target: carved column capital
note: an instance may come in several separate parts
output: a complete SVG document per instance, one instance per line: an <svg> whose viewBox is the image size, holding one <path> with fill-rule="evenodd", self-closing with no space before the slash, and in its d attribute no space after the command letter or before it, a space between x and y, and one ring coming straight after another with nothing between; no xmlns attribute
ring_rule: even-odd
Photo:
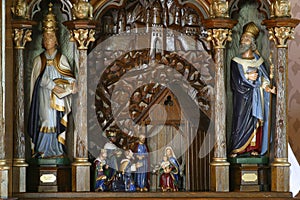
<svg viewBox="0 0 300 200"><path fill-rule="evenodd" d="M273 28L269 28L269 39L274 41L275 45L279 48L287 48L287 41L290 39L294 39L294 28L290 27L277 27Z"/></svg>
<svg viewBox="0 0 300 200"><path fill-rule="evenodd" d="M300 21L300 20L296 19L286 18L271 18L273 19L265 20L263 21L263 25L267 25L266 26L269 31L269 39L274 41L274 42L278 49L279 48L287 48L287 43L289 39L294 39L294 32L295 28L298 24Z"/></svg>
<svg viewBox="0 0 300 200"><path fill-rule="evenodd" d="M232 40L231 35L232 35L232 31L228 29L210 29L208 30L207 31L208 35L207 40L213 43L213 44L214 49L224 49L228 40L230 42Z"/></svg>
<svg viewBox="0 0 300 200"><path fill-rule="evenodd" d="M13 40L15 45L15 49L24 49L27 42L28 42L32 41L31 34L32 34L32 30L20 29L14 29L14 31L12 35L13 35Z"/></svg>
<svg viewBox="0 0 300 200"><path fill-rule="evenodd" d="M32 28L36 23L35 21L25 20L16 20L12 22L13 33L12 36L14 42L15 48L16 49L24 49L27 42L33 41L32 40L31 36L32 32Z"/></svg>
<svg viewBox="0 0 300 200"><path fill-rule="evenodd" d="M70 41L75 42L77 42L77 48L80 50L87 50L90 43L91 42L95 41L94 34L95 34L95 30L91 29L73 29L75 30L70 30L70 32L71 36Z"/></svg>
<svg viewBox="0 0 300 200"><path fill-rule="evenodd" d="M226 43L231 41L233 39L231 38L232 32L231 30L237 22L238 21L224 18L211 18L203 21L203 24L206 29L207 29L208 35L207 40L212 42L213 44L213 48L216 49L224 49L226 45Z"/></svg>
<svg viewBox="0 0 300 200"><path fill-rule="evenodd" d="M64 22L64 24L70 31L71 36L70 37L70 41L78 43L77 44L77 48L80 50L87 50L90 43L91 42L95 41L94 35L95 33L96 23L95 21L87 20L77 20L75 21L70 21Z"/></svg>

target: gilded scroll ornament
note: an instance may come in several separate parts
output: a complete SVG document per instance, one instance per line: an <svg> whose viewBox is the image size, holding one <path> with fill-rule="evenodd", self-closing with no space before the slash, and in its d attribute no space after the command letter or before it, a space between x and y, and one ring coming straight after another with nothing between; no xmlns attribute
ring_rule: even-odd
<svg viewBox="0 0 300 200"><path fill-rule="evenodd" d="M25 46L27 42L31 41L32 40L31 36L32 32L31 30L26 30L24 34L24 29L14 29L13 38L14 38L15 48L18 49L24 49Z"/></svg>
<svg viewBox="0 0 300 200"><path fill-rule="evenodd" d="M79 19L80 20L86 19L91 20L93 19L93 9L92 5L87 1L89 0L77 0L77 1L73 6L72 10L73 20Z"/></svg>
<svg viewBox="0 0 300 200"><path fill-rule="evenodd" d="M230 42L232 40L231 35L232 35L232 31L228 29L209 29L207 32L208 36L207 39L208 41L212 41L214 48L225 48L226 42L228 41Z"/></svg>
<svg viewBox="0 0 300 200"><path fill-rule="evenodd" d="M271 17L291 17L290 10L291 10L291 6L289 1L287 0L277 0L271 4Z"/></svg>
<svg viewBox="0 0 300 200"><path fill-rule="evenodd" d="M277 27L273 28L270 28L269 31L269 35L270 35L269 39L274 41L277 46L277 47L281 47L286 48L287 46L287 41L290 39L294 39L294 29L296 28L288 27Z"/></svg>
<svg viewBox="0 0 300 200"><path fill-rule="evenodd" d="M13 13L14 17L24 19L29 19L28 8L28 6L26 0L17 0L16 4L12 7L11 8L11 12Z"/></svg>
<svg viewBox="0 0 300 200"><path fill-rule="evenodd" d="M221 17L226 18L228 18L229 17L228 12L228 2L225 0L213 0L212 4L210 6L210 12L211 18Z"/></svg>
<svg viewBox="0 0 300 200"><path fill-rule="evenodd" d="M77 41L79 46L78 47L79 50L86 50L88 47L89 43L95 41L94 34L95 34L95 30L91 29L73 29L75 30L71 30L71 41Z"/></svg>

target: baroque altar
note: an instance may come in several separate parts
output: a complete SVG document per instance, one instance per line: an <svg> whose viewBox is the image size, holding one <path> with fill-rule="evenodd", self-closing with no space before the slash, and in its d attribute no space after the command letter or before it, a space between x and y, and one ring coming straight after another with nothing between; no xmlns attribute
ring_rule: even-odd
<svg viewBox="0 0 300 200"><path fill-rule="evenodd" d="M157 0L87 1L39 0L35 1L15 0L11 5L11 28L13 33L15 86L14 110L15 126L13 135L14 141L13 161L10 166L5 155L0 155L0 174L12 185L2 190L9 196L30 198L30 193L38 199L42 193L55 192L64 192L71 193L90 192L98 196L115 195L113 191L133 191L161 193L168 190L173 198L177 191L187 195L191 192L223 192L227 193L245 191L267 192L273 197L290 197L289 188L289 164L287 158L287 60L288 40L293 39L294 30L300 20L291 18L289 0L279 0L229 1L223 0L201 1ZM260 31L256 39L258 53L265 61L267 70L277 91L275 95L271 95L268 132L269 136L267 151L263 156L230 158L232 113L234 113L230 79L231 75L231 59L238 55L238 50L244 27L249 22L254 22ZM33 139L28 129L31 112L32 93L31 88L32 74L34 70L34 58L40 55L45 48L44 39L45 19L50 13L54 13L56 26L57 47L69 63L76 82L76 92L73 87L68 94L72 93L71 109L62 143L64 153L63 158L47 158L42 154L32 154ZM168 164L176 158L171 177L173 186L168 185L167 189L161 185L163 160L169 146L172 150L172 155L167 158ZM147 183L140 188L136 177L141 166L146 166ZM147 159L141 162L137 148L139 144L147 144L147 151L142 153L142 157L147 153ZM124 183L117 185L117 175L123 176ZM105 166L112 168L112 161L118 164L110 171L106 171ZM110 155L110 150L117 148L119 153ZM126 171L124 162L131 165L130 171ZM124 177L129 174L133 178L127 182ZM97 166L103 159L107 159L102 165ZM131 182L134 186L133 190L129 190ZM140 135L146 137L141 143ZM6 146L1 140L0 147ZM12 173L12 178L8 178L8 173ZM109 156L113 157L113 161L109 160Z"/></svg>

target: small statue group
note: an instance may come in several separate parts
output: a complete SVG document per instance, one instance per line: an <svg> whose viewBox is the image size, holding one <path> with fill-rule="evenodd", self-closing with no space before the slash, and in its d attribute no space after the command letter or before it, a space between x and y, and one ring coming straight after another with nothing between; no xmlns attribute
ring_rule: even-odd
<svg viewBox="0 0 300 200"><path fill-rule="evenodd" d="M139 135L138 140L132 147L133 148L124 151L117 147L115 144L117 140L117 136L115 131L107 131L106 135L109 140L100 151L99 156L95 159L94 164L95 177L94 180L94 189L96 192L105 191L118 191L133 192L137 191L144 192L149 191L150 183L150 167L149 150L146 143L146 138L144 134ZM171 146L167 146L164 151L162 160L154 172L159 174L159 187L163 192L170 191L178 191L180 171L180 166L173 150Z"/></svg>
<svg viewBox="0 0 300 200"><path fill-rule="evenodd" d="M161 189L163 192L170 191L178 191L178 187L180 171L180 166L177 160L173 150L172 147L169 146L165 148L165 154L163 155L163 159L160 165L159 174L159 185Z"/></svg>
<svg viewBox="0 0 300 200"><path fill-rule="evenodd" d="M95 176L95 182L94 187L95 191L124 191L128 192L141 191L149 191L149 165L148 148L145 142L145 135L140 135L137 144L133 148L133 152L130 148L124 152L123 158L121 158L122 152L114 143L116 140L116 132L108 132L107 136L109 140L104 146L104 149L101 150L99 155L94 162Z"/></svg>

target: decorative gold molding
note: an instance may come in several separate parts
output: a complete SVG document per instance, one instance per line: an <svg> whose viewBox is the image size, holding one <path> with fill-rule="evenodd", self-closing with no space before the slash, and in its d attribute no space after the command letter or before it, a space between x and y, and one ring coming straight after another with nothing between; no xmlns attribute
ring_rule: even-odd
<svg viewBox="0 0 300 200"><path fill-rule="evenodd" d="M1 160L0 161L0 170L9 170L10 168L7 164L7 160L3 159Z"/></svg>
<svg viewBox="0 0 300 200"><path fill-rule="evenodd" d="M291 27L275 27L273 28L269 28L269 39L274 41L274 42L278 48L287 48L287 41L290 39L294 39L294 32L295 28Z"/></svg>
<svg viewBox="0 0 300 200"><path fill-rule="evenodd" d="M212 166L229 166L230 164L231 163L227 162L227 158L220 158L214 157L212 162L209 164Z"/></svg>
<svg viewBox="0 0 300 200"><path fill-rule="evenodd" d="M78 29L70 30L71 36L70 41L75 42L75 40L78 44L78 49L81 50L87 50L88 48L89 43L95 41L94 34L95 34L95 30L93 29L83 29L82 28Z"/></svg>
<svg viewBox="0 0 300 200"><path fill-rule="evenodd" d="M294 39L294 33L295 27L299 24L300 20L299 19L295 19L289 18L283 17L285 18L274 18L262 21L262 25L265 25L269 31L269 39L274 41L275 45L277 45L277 48L287 48L287 41L290 39Z"/></svg>
<svg viewBox="0 0 300 200"><path fill-rule="evenodd" d="M20 29L16 28L15 27L14 32L12 35L14 41L15 47L15 49L24 49L27 42L28 42L32 41L31 34L32 34L32 30L26 29ZM25 30L25 34L24 32Z"/></svg>
<svg viewBox="0 0 300 200"><path fill-rule="evenodd" d="M274 160L271 164L272 167L288 167L292 165L288 162L288 158L274 158Z"/></svg>
<svg viewBox="0 0 300 200"><path fill-rule="evenodd" d="M16 167L27 167L28 165L25 160L26 159L20 158L14 158L13 161L13 166Z"/></svg>
<svg viewBox="0 0 300 200"><path fill-rule="evenodd" d="M0 166L6 165L7 161L5 159L1 159L3 160L0 160Z"/></svg>
<svg viewBox="0 0 300 200"><path fill-rule="evenodd" d="M230 41L232 40L231 35L232 35L232 31L229 29L224 29L220 28L222 29L210 29L207 31L208 35L207 40L212 42L213 43L214 49L224 49L227 41L231 42Z"/></svg>
<svg viewBox="0 0 300 200"><path fill-rule="evenodd" d="M73 161L72 166L90 166L91 164L92 163L88 162L88 158L74 158L74 163Z"/></svg>

